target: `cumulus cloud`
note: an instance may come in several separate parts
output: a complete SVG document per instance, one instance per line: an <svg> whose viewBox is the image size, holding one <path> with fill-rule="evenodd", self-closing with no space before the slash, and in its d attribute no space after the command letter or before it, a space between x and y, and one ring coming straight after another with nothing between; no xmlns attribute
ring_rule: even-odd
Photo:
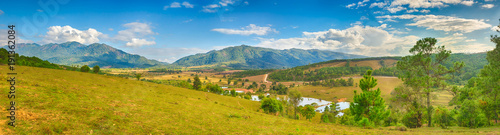
<svg viewBox="0 0 500 135"><path fill-rule="evenodd" d="M193 5L188 2L184 1L182 4L178 2L173 2L169 5L165 5L163 8L163 10L167 10L169 8L181 8L183 6L186 8L194 8L194 5Z"/></svg>
<svg viewBox="0 0 500 135"><path fill-rule="evenodd" d="M461 4L468 6L472 6L474 3L474 1L472 0L468 1L462 1Z"/></svg>
<svg viewBox="0 0 500 135"><path fill-rule="evenodd" d="M406 14L408 15L401 15L393 16L387 15L383 16L379 16L376 18L395 19L411 19L415 23L405 24L408 26L426 27L427 29L440 30L448 32L450 31L468 33L477 30L485 29L491 27L491 25L484 22L484 20L471 19L467 19L455 17L438 15L410 15Z"/></svg>
<svg viewBox="0 0 500 135"><path fill-rule="evenodd" d="M279 32L275 30L270 27L264 27L258 26L254 24L250 24L249 26L244 27L240 29L234 29L220 28L212 29L212 31L214 31L226 34L230 34L245 35L253 35L251 34L260 35L265 35L271 33L275 33Z"/></svg>
<svg viewBox="0 0 500 135"><path fill-rule="evenodd" d="M212 13L216 12L219 7L220 9L220 6L216 4L210 4L212 5L203 6L203 10L201 11L208 13Z"/></svg>
<svg viewBox="0 0 500 135"><path fill-rule="evenodd" d="M494 5L492 4L485 4L481 6L484 8L485 8L489 9L494 7Z"/></svg>
<svg viewBox="0 0 500 135"><path fill-rule="evenodd" d="M495 31L500 32L500 25L498 26L494 26L490 29L493 31Z"/></svg>
<svg viewBox="0 0 500 135"><path fill-rule="evenodd" d="M150 35L155 35L156 33L152 31L152 29L150 25L146 23L134 22L130 23L127 23L122 26L128 29L118 31L118 33L115 37L111 38L118 41L123 41L127 42L125 46L137 46L150 45L157 44L153 41L148 41L144 38L155 39Z"/></svg>
<svg viewBox="0 0 500 135"><path fill-rule="evenodd" d="M41 41L41 43L45 44L46 43L62 43L72 41L74 41L85 44L89 44L99 42L99 37L105 36L100 32L94 29L90 28L87 30L79 30L66 25L67 26L52 26L48 28L48 31Z"/></svg>
<svg viewBox="0 0 500 135"><path fill-rule="evenodd" d="M194 8L194 5L190 4L190 3L185 1L185 2L182 3L182 5L186 8Z"/></svg>
<svg viewBox="0 0 500 135"><path fill-rule="evenodd" d="M367 5L366 3L370 1L368 0L364 0L362 1L358 1L360 2L350 4L345 7L350 8L351 8L357 5L356 9L360 7L363 7Z"/></svg>
<svg viewBox="0 0 500 135"><path fill-rule="evenodd" d="M222 0L218 3L222 6L228 6L230 4L234 4L235 1L229 0Z"/></svg>
<svg viewBox="0 0 500 135"><path fill-rule="evenodd" d="M371 4L369 8L376 7L382 8L392 13L396 13L403 10L409 9L412 10L407 13L410 13L415 12L415 9L424 8L438 8L447 7L451 5L455 5L460 4L468 6L472 6L475 3L474 0L392 0L394 1L376 2ZM426 13L430 10L426 10L421 13ZM355 6L356 5L352 5L351 7Z"/></svg>
<svg viewBox="0 0 500 135"><path fill-rule="evenodd" d="M126 43L126 46L131 46L133 47L147 45L153 45L157 43L154 41L148 41L145 39L132 38L131 41Z"/></svg>
<svg viewBox="0 0 500 135"><path fill-rule="evenodd" d="M257 46L274 48L279 49L301 48L302 49L321 49L347 53L371 56L385 56L407 54L407 53L399 51L400 52L390 51L399 48L408 50L419 38L415 36L410 36L398 37L380 28L387 27L387 24L379 27L361 26L357 25L344 30L334 29L329 29L328 31L310 32L303 32L303 36L301 37L282 39L271 39L259 38L261 42Z"/></svg>

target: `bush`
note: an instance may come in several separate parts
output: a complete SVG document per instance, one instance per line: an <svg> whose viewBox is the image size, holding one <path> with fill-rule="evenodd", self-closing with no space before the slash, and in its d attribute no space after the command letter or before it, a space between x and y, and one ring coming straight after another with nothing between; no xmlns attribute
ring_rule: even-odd
<svg viewBox="0 0 500 135"><path fill-rule="evenodd" d="M101 68L97 65L96 64L93 68L93 72L96 73L98 73L100 69Z"/></svg>
<svg viewBox="0 0 500 135"><path fill-rule="evenodd" d="M438 107L438 109L436 109L434 119L434 123L438 125L442 128L445 129L449 126L453 126L452 125L455 121L455 119L453 117L453 113L451 112L447 109L443 107Z"/></svg>
<svg viewBox="0 0 500 135"><path fill-rule="evenodd" d="M278 99L268 98L266 98L262 100L261 108L267 113L274 113L281 112L283 110L283 106L280 101L276 100Z"/></svg>
<svg viewBox="0 0 500 135"><path fill-rule="evenodd" d="M405 115L403 116L402 121L402 122L406 127L413 128L421 127L422 126L421 122L421 118L422 114L418 114L418 113L414 111L411 111L409 112Z"/></svg>
<svg viewBox="0 0 500 135"><path fill-rule="evenodd" d="M83 72L89 72L90 71L90 67L86 65L85 65L81 67L80 71Z"/></svg>

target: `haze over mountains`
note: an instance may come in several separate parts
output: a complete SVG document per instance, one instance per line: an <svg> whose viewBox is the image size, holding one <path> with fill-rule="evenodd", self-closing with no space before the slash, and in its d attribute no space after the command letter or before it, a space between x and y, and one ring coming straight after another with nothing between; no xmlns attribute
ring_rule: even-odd
<svg viewBox="0 0 500 135"><path fill-rule="evenodd" d="M124 68L136 68L134 67L143 68L150 67L158 65L164 65L168 63L166 63L155 60L151 60L139 55L130 54L118 49L112 47L108 45L95 43L94 44L86 45L76 42L68 42L64 43L58 44L53 43L44 45L40 45L35 43L31 44L17 44L16 52L22 55L29 56L35 56L53 63L65 65L87 65L91 66L98 65L101 67Z"/></svg>
<svg viewBox="0 0 500 135"><path fill-rule="evenodd" d="M183 57L172 64L174 65L185 66L196 66L209 65L224 66L242 69L281 68L286 67L286 68L310 64L329 60L340 59L365 58L367 56L355 55L323 50L311 49L313 50L293 49L278 50L269 48L255 47L244 45L239 46L230 47L220 50L214 50L209 52Z"/></svg>

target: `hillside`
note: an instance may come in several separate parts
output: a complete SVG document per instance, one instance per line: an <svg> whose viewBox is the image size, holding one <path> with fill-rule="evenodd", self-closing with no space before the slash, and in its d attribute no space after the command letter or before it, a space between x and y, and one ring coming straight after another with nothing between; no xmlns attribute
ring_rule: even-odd
<svg viewBox="0 0 500 135"><path fill-rule="evenodd" d="M163 65L167 63L165 63L154 60L150 60L142 56L130 54L105 44L100 44L96 43L88 45L84 45L77 42L65 42L67 43L55 44L53 43L44 45L40 45L35 43L31 44L17 44L16 52L22 55L29 56L35 56L53 63L65 65L87 65L91 66L98 65L101 67L124 68L132 68L137 67L142 68L151 67L157 65Z"/></svg>
<svg viewBox="0 0 500 135"><path fill-rule="evenodd" d="M241 69L256 69L279 68L288 68L298 66L330 60L339 59L364 58L366 56L355 55L336 52L320 50L313 50L291 49L280 50L242 45L240 46L230 47L219 50L210 51L210 52L193 55L182 58L173 63L174 65L190 67L189 66L217 65Z"/></svg>
<svg viewBox="0 0 500 135"><path fill-rule="evenodd" d="M204 92L145 82L95 74L51 69L19 66L17 71L19 80L16 102L18 107L17 116L18 124L16 128L12 128L4 124L0 125L0 134L50 134L54 133L71 134L156 134L164 133L171 134L208 134L229 133L252 134L323 133L351 134L364 133L380 134L392 131L362 129L354 127L347 127L336 125L323 124L301 120L295 120L257 112L260 104L258 102ZM7 81L0 81L0 88L6 94L8 87ZM5 106L1 105L0 114L7 114ZM3 73L7 72L6 66L1 66L0 71ZM1 117L0 122L6 123L7 117ZM0 77L5 78L7 74L0 74Z"/></svg>
<svg viewBox="0 0 500 135"><path fill-rule="evenodd" d="M293 77L296 77L295 81L319 81L325 79L320 76L328 75L332 78L336 78L347 75L359 75L365 72L362 70L355 70L358 68L366 67L374 70L374 75L389 76L397 76L398 72L395 66L397 62L402 57L373 57L369 58L363 58L343 60L333 60L306 65L278 71L270 74L268 79L276 81L294 81ZM455 77L448 81L449 83L458 84L465 84L467 80L479 73L483 66L487 64L486 53L474 53L472 54L456 53L450 55L449 60L443 64L447 67L453 67L453 62L464 61L465 66L460 73L455 74ZM342 68L349 64L350 69ZM347 71L345 70L350 70L351 72ZM304 77L300 77L301 74Z"/></svg>

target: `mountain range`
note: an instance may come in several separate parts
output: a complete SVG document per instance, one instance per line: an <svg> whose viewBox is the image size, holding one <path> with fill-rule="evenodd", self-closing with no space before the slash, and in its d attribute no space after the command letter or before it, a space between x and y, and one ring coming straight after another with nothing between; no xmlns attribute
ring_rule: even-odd
<svg viewBox="0 0 500 135"><path fill-rule="evenodd" d="M166 65L167 63L156 61L158 60L151 60L139 55L130 54L118 49L112 47L108 45L95 43L94 44L86 45L76 42L67 42L65 43L61 43L59 44L53 43L41 45L35 43L21 44L17 44L16 52L22 55L29 56L35 56L53 63L65 65L87 65L91 66L98 65L101 67L110 68L145 68L160 65Z"/></svg>
<svg viewBox="0 0 500 135"><path fill-rule="evenodd" d="M172 64L175 65L187 67L192 66L199 66L208 65L225 66L238 69L253 69L286 68L310 64L329 60L340 59L365 58L367 56L356 55L337 52L323 50L311 49L313 50L293 49L289 49L281 50L243 45L240 46L228 47L221 50L213 50L209 52L183 57Z"/></svg>

